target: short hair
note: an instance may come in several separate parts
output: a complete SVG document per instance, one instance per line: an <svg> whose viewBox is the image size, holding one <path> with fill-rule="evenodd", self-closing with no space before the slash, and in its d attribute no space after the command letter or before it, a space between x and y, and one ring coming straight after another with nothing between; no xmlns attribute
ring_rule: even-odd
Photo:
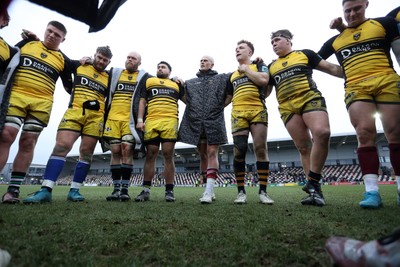
<svg viewBox="0 0 400 267"><path fill-rule="evenodd" d="M237 45L241 44L243 43L248 45L253 54L254 54L255 48L254 50L254 45L249 41L245 40L241 39L243 40L238 41Z"/></svg>
<svg viewBox="0 0 400 267"><path fill-rule="evenodd" d="M271 39L278 37L282 37L290 40L293 38L293 35L289 30L285 29L281 29L283 30L279 30L271 33Z"/></svg>
<svg viewBox="0 0 400 267"><path fill-rule="evenodd" d="M208 59L211 64L214 64L214 60L213 57L209 56L210 55L205 55L204 54L203 59L204 57Z"/></svg>
<svg viewBox="0 0 400 267"><path fill-rule="evenodd" d="M357 1L355 0L343 0L342 2L342 6L347 2L353 1ZM367 2L369 0L362 0L363 2Z"/></svg>
<svg viewBox="0 0 400 267"><path fill-rule="evenodd" d="M3 16L5 20L8 20L9 22L10 18L9 13L8 14L7 8L4 8L0 14L0 16Z"/></svg>
<svg viewBox="0 0 400 267"><path fill-rule="evenodd" d="M50 25L51 25L55 27L64 33L64 37L67 33L67 30L65 26L61 23L57 21L51 21L47 24Z"/></svg>
<svg viewBox="0 0 400 267"><path fill-rule="evenodd" d="M172 68L170 64L165 61L161 61L156 65L159 66L160 64L164 64L170 69L168 70L172 71Z"/></svg>
<svg viewBox="0 0 400 267"><path fill-rule="evenodd" d="M113 55L111 51L109 46L101 46L103 47L98 47L96 51L96 53L100 53L107 57L107 58L111 59Z"/></svg>

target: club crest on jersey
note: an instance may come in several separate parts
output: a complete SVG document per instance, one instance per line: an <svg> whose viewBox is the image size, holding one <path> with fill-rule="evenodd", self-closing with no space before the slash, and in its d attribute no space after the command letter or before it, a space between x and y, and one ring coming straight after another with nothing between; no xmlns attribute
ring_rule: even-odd
<svg viewBox="0 0 400 267"><path fill-rule="evenodd" d="M95 73L93 75L94 78L98 78L99 75Z"/></svg>
<svg viewBox="0 0 400 267"><path fill-rule="evenodd" d="M288 62L286 61L282 63L282 66L285 67L288 65Z"/></svg>
<svg viewBox="0 0 400 267"><path fill-rule="evenodd" d="M130 75L128 76L128 80L132 80L133 77Z"/></svg>
<svg viewBox="0 0 400 267"><path fill-rule="evenodd" d="M357 41L358 40L360 39L361 35L361 33L357 33L353 35L353 39Z"/></svg>
<svg viewBox="0 0 400 267"><path fill-rule="evenodd" d="M41 58L46 58L47 56L48 55L42 52L41 55L40 53Z"/></svg>
<svg viewBox="0 0 400 267"><path fill-rule="evenodd" d="M164 84L165 82L162 80L160 80L160 84Z"/></svg>

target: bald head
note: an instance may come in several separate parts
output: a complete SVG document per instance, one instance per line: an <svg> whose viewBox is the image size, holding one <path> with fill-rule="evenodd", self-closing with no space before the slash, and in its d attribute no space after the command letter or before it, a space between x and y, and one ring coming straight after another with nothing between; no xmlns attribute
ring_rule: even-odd
<svg viewBox="0 0 400 267"><path fill-rule="evenodd" d="M131 52L127 55L127 58L125 62L125 67L128 72L132 73L138 70L138 68L141 64L141 55L137 52L133 52L135 51Z"/></svg>

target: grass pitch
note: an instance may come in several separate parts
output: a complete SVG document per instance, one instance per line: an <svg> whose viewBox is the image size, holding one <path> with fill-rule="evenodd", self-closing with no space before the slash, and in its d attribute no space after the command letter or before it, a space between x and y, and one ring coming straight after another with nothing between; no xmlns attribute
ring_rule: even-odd
<svg viewBox="0 0 400 267"><path fill-rule="evenodd" d="M364 190L364 186L322 186L327 204L325 207L303 206L298 202L306 195L299 186L291 187L269 187L268 193L275 200L275 204L269 206L258 203L258 187L247 187L248 203L244 205L233 204L237 191L235 187L215 188L217 200L211 204L200 204L198 200L203 192L204 188L175 187L177 202L167 203L164 199L164 188L151 188L151 201L142 203L130 202L106 202L105 197L112 192L112 187L82 187L81 192L86 198L86 202L76 203L67 202L66 198L69 187L58 186L53 189L53 203L33 205L8 205L0 204L0 247L9 251L12 256L10 266L195 266L330 266L330 261L324 249L324 242L332 235L343 235L362 240L370 240L387 234L400 226L400 208L396 204L397 190L396 185L381 185L380 190L384 203L383 208L376 210L363 210L358 205ZM22 186L21 197L38 190L41 186ZM131 187L129 193L133 199L142 189L138 187ZM0 185L0 194L4 193L8 187Z"/></svg>

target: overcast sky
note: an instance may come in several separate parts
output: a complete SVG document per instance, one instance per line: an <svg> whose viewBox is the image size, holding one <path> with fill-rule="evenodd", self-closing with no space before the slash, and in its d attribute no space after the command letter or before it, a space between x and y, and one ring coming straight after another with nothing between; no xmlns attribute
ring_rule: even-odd
<svg viewBox="0 0 400 267"><path fill-rule="evenodd" d="M255 57L262 57L267 64L276 57L270 45L270 32L282 29L288 29L294 34L293 49L311 49L317 52L324 42L337 33L327 27L332 18L342 15L341 0L282 0L278 1L256 0L205 0L201 1L181 0L148 0L144 1L130 0L123 4L106 28L96 33L88 33L90 26L24 0L14 0L9 8L11 19L9 26L0 31L0 36L10 44L14 44L20 41L21 29L28 29L36 33L42 40L47 23L51 20L58 20L66 26L68 33L60 48L72 59L78 59L84 56L92 56L98 46L109 45L114 55L109 66L123 67L126 56L130 51L138 51L142 56L142 68L152 74L156 74L156 64L163 59L172 65L172 75L187 79L193 78L198 70L200 58L207 53L215 58L214 69L221 73L235 71L238 65L235 56L236 42L242 39L250 40L255 46ZM332 134L350 133L355 132L349 121L343 100L343 80L315 70L314 79L327 101ZM36 164L45 164L53 149L57 127L69 101L69 96L63 89L59 80L55 94L53 110L49 125L40 136L33 161ZM290 138L278 114L275 91L266 101L269 114L268 140ZM382 17L397 6L394 0L370 0L367 17ZM230 132L230 114L231 106L227 106L225 113L229 141L233 142ZM13 162L17 149L17 140L12 148L8 162ZM78 155L79 139L69 155ZM180 118L183 114L185 105L180 101ZM393 56L395 68L399 74L399 67ZM328 61L338 63L333 55ZM95 153L101 153L101 147L97 146ZM184 146L178 142L177 147Z"/></svg>

